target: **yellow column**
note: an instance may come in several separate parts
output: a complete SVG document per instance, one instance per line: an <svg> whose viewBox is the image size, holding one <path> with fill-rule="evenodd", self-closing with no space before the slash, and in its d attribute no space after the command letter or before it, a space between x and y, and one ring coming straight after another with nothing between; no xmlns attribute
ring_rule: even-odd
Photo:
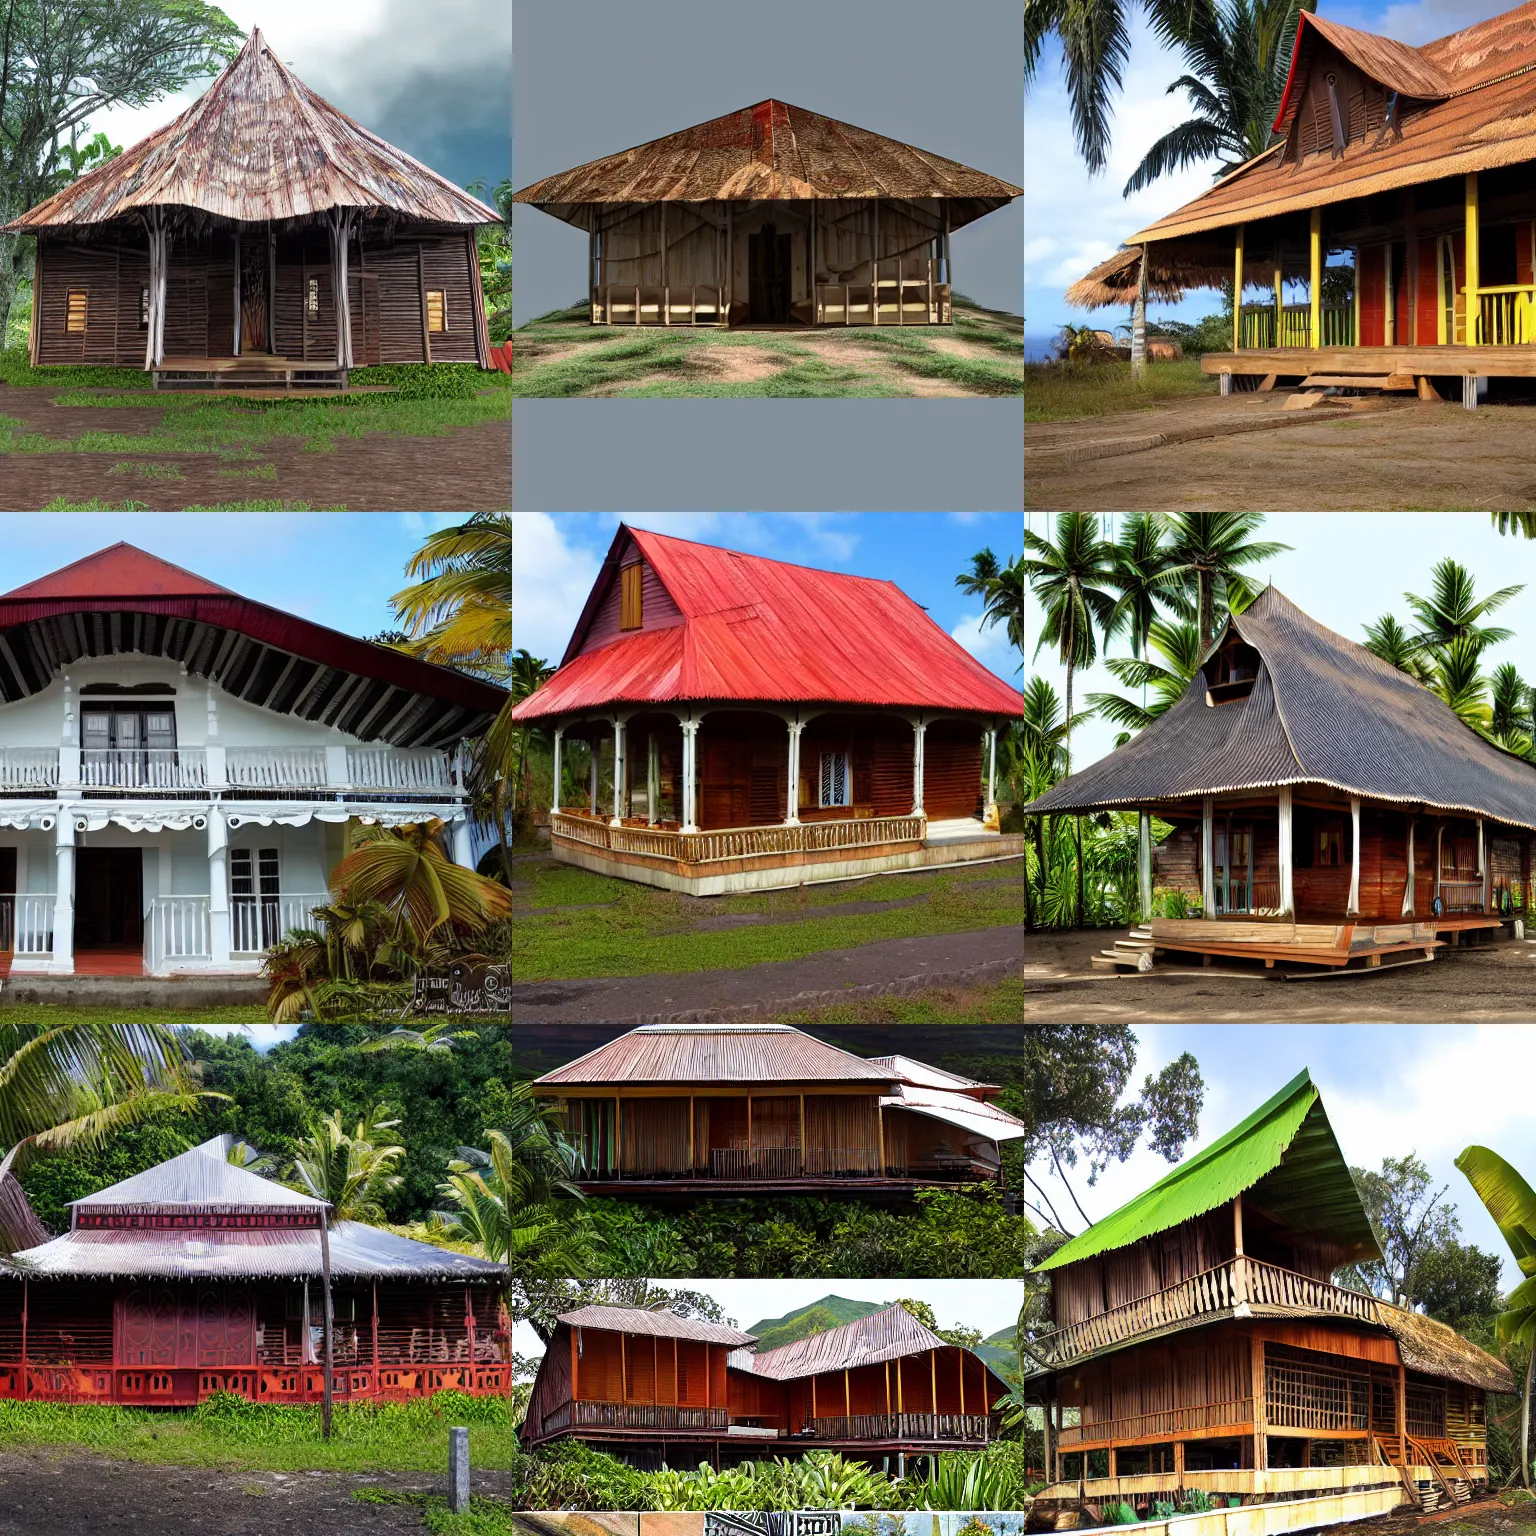
<svg viewBox="0 0 1536 1536"><path fill-rule="evenodd" d="M1277 248L1274 261L1273 278L1275 301L1275 347L1284 346L1283 329L1284 298L1283 293L1283 269L1279 249Z"/></svg>
<svg viewBox="0 0 1536 1536"><path fill-rule="evenodd" d="M1477 345L1481 343L1480 324L1480 253L1479 180L1477 172L1467 173L1465 180L1466 310L1465 341L1469 345Z"/></svg>
<svg viewBox="0 0 1536 1536"><path fill-rule="evenodd" d="M1310 227L1310 323L1311 327L1310 344L1313 349L1321 348L1321 327L1322 313L1321 290L1323 264L1322 259L1321 208L1314 208L1311 212Z"/></svg>
<svg viewBox="0 0 1536 1536"><path fill-rule="evenodd" d="M1233 346L1234 352L1241 349L1242 296L1245 258L1245 225L1238 225L1236 233L1235 244L1234 297L1234 337Z"/></svg>

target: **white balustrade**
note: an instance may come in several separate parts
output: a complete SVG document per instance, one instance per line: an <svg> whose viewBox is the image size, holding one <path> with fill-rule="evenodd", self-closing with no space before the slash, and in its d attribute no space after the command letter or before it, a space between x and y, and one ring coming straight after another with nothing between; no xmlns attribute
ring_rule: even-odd
<svg viewBox="0 0 1536 1536"><path fill-rule="evenodd" d="M454 786L448 755L437 751L371 747L349 748L347 752L348 777L351 788L361 790L452 790Z"/></svg>
<svg viewBox="0 0 1536 1536"><path fill-rule="evenodd" d="M59 752L57 748L2 748L0 752L0 789L45 789L57 786L59 779Z"/></svg>
<svg viewBox="0 0 1536 1536"><path fill-rule="evenodd" d="M81 781L86 788L163 791L205 788L207 780L205 752L200 748L176 749L93 749L82 752Z"/></svg>
<svg viewBox="0 0 1536 1536"><path fill-rule="evenodd" d="M51 954L53 947L53 926L55 899L52 894L40 895L18 895L13 898L4 898L11 916L9 943L0 943L0 949L10 948L15 956Z"/></svg>
<svg viewBox="0 0 1536 1536"><path fill-rule="evenodd" d="M145 957L148 970L153 974L162 971L169 960L208 960L211 956L210 923L210 898L206 896L173 896L152 898L146 918L145 931Z"/></svg>
<svg viewBox="0 0 1536 1536"><path fill-rule="evenodd" d="M313 929L318 927L312 909L330 903L329 892L302 894L284 894L280 896L232 896L230 903L232 953L244 956L259 954L279 942L293 929Z"/></svg>
<svg viewBox="0 0 1536 1536"><path fill-rule="evenodd" d="M233 787L266 789L313 789L327 787L325 748L321 747L230 747L225 750L229 782Z"/></svg>

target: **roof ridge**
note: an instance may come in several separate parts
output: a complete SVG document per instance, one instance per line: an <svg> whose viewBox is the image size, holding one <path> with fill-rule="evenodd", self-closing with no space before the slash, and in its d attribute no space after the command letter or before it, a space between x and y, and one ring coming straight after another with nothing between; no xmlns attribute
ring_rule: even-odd
<svg viewBox="0 0 1536 1536"><path fill-rule="evenodd" d="M240 597L238 593L194 572L187 568L125 540L120 540L115 543L78 558L62 566L46 572L7 592L0 592L0 600L26 596L28 589L40 583L100 560L120 550L125 550L186 576L221 595ZM206 591L200 593L190 592L182 595L194 596L210 594Z"/></svg>

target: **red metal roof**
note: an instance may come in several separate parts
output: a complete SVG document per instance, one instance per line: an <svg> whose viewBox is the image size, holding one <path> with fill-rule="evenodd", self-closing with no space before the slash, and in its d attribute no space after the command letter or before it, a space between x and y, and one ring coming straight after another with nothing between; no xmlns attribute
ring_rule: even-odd
<svg viewBox="0 0 1536 1536"><path fill-rule="evenodd" d="M1023 715L1021 694L970 655L892 582L792 564L621 526L556 676L512 711L514 720L543 719L613 704L735 700L786 703L837 703L941 710L1010 717ZM576 655L630 537L684 615L683 625L629 634L592 652Z"/></svg>
<svg viewBox="0 0 1536 1536"><path fill-rule="evenodd" d="M122 541L108 548L85 557L0 596L0 601L28 598L32 599L115 596L184 596L203 595L232 596L237 595L182 568Z"/></svg>

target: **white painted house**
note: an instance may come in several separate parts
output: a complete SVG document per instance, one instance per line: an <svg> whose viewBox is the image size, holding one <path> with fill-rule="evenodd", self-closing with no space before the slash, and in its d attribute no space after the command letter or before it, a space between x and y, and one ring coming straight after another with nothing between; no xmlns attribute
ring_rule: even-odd
<svg viewBox="0 0 1536 1536"><path fill-rule="evenodd" d="M343 855L348 823L396 825L440 818L455 861L473 866L475 841L463 787L462 744L483 732L503 702L500 690L451 669L434 666L250 600L126 544L119 544L0 596L0 972L107 975L242 974L258 971L263 951L291 928L311 926L311 908L328 900L329 875Z"/></svg>

